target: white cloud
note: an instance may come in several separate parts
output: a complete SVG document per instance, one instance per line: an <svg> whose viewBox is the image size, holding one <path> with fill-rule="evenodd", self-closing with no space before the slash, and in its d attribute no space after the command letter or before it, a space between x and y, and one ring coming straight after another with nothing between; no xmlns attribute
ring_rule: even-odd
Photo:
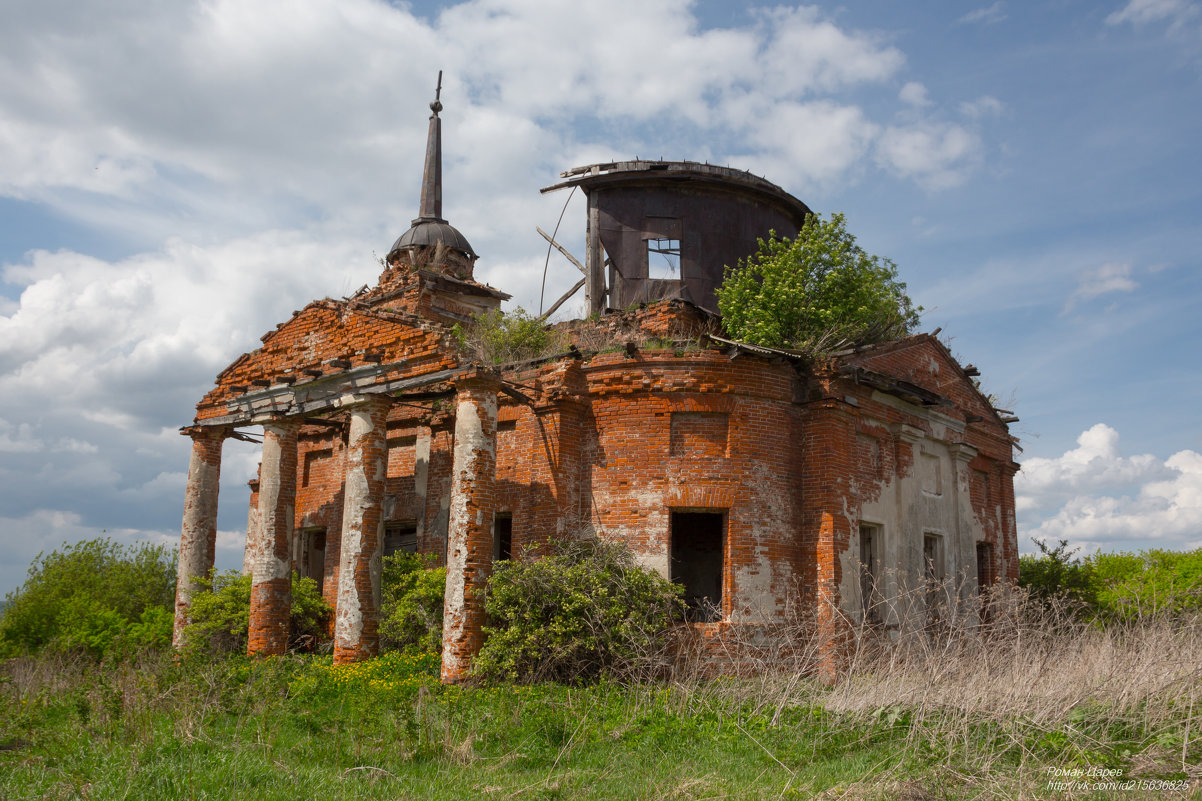
<svg viewBox="0 0 1202 801"><path fill-rule="evenodd" d="M703 30L689 0L617 0L607 5L523 0L467 0L426 19L383 0L148 3L132 0L77 7L62 0L16 0L0 29L0 151L0 195L30 202L127 245L124 258L102 259L84 252L35 250L1 269L17 298L0 297L0 483L0 516L72 538L108 529L170 533L178 524L180 471L187 463L187 442L176 433L221 368L258 344L259 335L314 298L347 294L379 273L371 252L383 253L414 216L430 95L443 68L445 212L483 255L477 275L537 308L545 247L532 226L552 224L565 197L538 194L565 166L637 155L719 160L763 174L793 191L851 181L876 167L929 187L950 185L980 160L979 134L924 119L933 103L917 80L901 91L906 125L890 125L846 93L896 84L905 55L879 34L855 30L813 6L754 11L743 25ZM221 530L235 532L258 451L228 443L224 474L236 500L222 504ZM548 305L577 279L554 253L546 291ZM579 252L584 215L570 209L558 239ZM619 35L580 35L610 29L613 19L639 19ZM53 527L37 510L75 516Z"/></svg>
<svg viewBox="0 0 1202 801"><path fill-rule="evenodd" d="M980 8L967 13L958 19L958 22L962 24L978 23L985 24L994 24L1005 20L1007 16L1004 10L1006 4L1001 0L989 6Z"/></svg>
<svg viewBox="0 0 1202 801"><path fill-rule="evenodd" d="M1178 26L1197 16L1199 10L1196 4L1187 0L1131 0L1123 8L1110 14L1106 18L1107 24L1116 25L1127 23L1137 26L1153 22L1170 21L1172 25Z"/></svg>
<svg viewBox="0 0 1202 801"><path fill-rule="evenodd" d="M925 121L916 123L890 126L884 130L876 144L875 155L878 163L898 175L914 179L927 188L940 189L961 184L979 158L981 143L977 134L962 126L950 123Z"/></svg>
<svg viewBox="0 0 1202 801"><path fill-rule="evenodd" d="M1138 284L1130 278L1131 268L1130 264L1108 263L1094 269L1085 271L1081 274L1078 285L1067 299L1063 312L1071 311L1079 302L1091 300L1102 295L1120 292L1131 292L1138 288Z"/></svg>
<svg viewBox="0 0 1202 801"><path fill-rule="evenodd" d="M916 107L926 107L931 105L932 103L928 97L926 88L921 83L915 82L907 82L899 92L899 99L903 102Z"/></svg>
<svg viewBox="0 0 1202 801"><path fill-rule="evenodd" d="M972 101L968 101L960 103L960 110L962 114L972 120L976 120L1001 114L1005 107L996 97L985 95Z"/></svg>
<svg viewBox="0 0 1202 801"><path fill-rule="evenodd" d="M34 453L44 449L44 443L34 435L32 426L26 422L15 425L0 417L0 452L17 453Z"/></svg>
<svg viewBox="0 0 1202 801"><path fill-rule="evenodd" d="M810 184L829 184L850 170L863 159L880 129L859 108L825 101L808 103L778 103L761 115L763 124L749 134L749 140L761 150L755 155L732 156L730 160L744 165L748 169L778 181L803 182Z"/></svg>
<svg viewBox="0 0 1202 801"><path fill-rule="evenodd" d="M1030 535L1049 542L1064 539L1085 549L1134 550L1149 548L1187 548L1202 538L1202 454L1184 449L1164 460L1149 454L1123 456L1120 451L1118 431L1100 422L1079 435L1077 447L1056 458L1032 458L1025 461L1015 481L1016 502L1020 518L1021 546Z"/></svg>

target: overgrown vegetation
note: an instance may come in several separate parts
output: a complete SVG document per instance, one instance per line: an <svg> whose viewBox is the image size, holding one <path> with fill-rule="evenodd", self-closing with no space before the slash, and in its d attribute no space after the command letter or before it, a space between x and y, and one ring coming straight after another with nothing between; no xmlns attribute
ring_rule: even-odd
<svg viewBox="0 0 1202 801"><path fill-rule="evenodd" d="M1040 550L1040 554L1020 556L1020 585L1041 601L1068 600L1082 617L1105 621L1130 620L1139 616L1202 613L1202 549L1185 552L1150 550L1134 553L1097 553L1082 558L1062 539L1053 548L1038 540L1032 540Z"/></svg>
<svg viewBox="0 0 1202 801"><path fill-rule="evenodd" d="M844 671L831 686L814 681L812 667L824 652L807 617L766 633L753 627L710 637L694 651L681 641L669 680L652 680L649 672L613 673L589 684L561 674L562 682L440 685L438 656L417 644L358 664L333 666L329 656L306 654L252 660L239 651L217 658L175 657L168 648L94 654L50 648L0 662L0 798L294 798L336 795L346 799L573 798L954 799L1194 797L1202 781L1202 615L1168 596L1190 595L1195 552L1160 561L1148 554L1089 560L1099 572L1162 587L1148 597L1154 605L1103 621L1080 617L1054 591L1034 601L1022 590L999 589L991 598L988 625L916 630L894 643L873 626L850 627ZM626 591L594 576L597 558L637 587L644 581L625 552L579 545L513 572L500 586L528 587L541 602L578 610L565 623L558 612L542 617L539 627L567 627L586 640L626 620L582 608ZM390 559L392 600L434 600L422 559ZM951 591L946 616L977 619L972 600ZM234 575L213 594L241 609ZM1056 790L1074 772L1089 789ZM929 589L915 590L912 608L926 608ZM1144 793L1125 788L1123 782L1143 782ZM632 653L646 665L642 645Z"/></svg>
<svg viewBox="0 0 1202 801"><path fill-rule="evenodd" d="M1196 616L1097 626L1016 596L996 597L991 627L938 636L917 636L892 646L858 630L847 657L852 670L831 687L817 683L797 666L810 663L816 646L801 625L788 646L765 652L756 642L725 639L713 645L751 654L755 676L712 676L701 662L679 666L671 681L443 687L436 655L394 652L363 663L334 667L327 655L173 661L167 652L87 663L56 653L7 660L0 669L0 788L12 798L116 798L247 797L282 800L333 794L341 798L565 798L961 799L1185 797L1165 790L1201 780L1202 740L1197 736L1202 708L1202 622ZM1117 789L1057 793L1049 785L1073 770L1146 784L1149 794Z"/></svg>
<svg viewBox="0 0 1202 801"><path fill-rule="evenodd" d="M912 303L892 261L865 252L847 230L843 214L833 214L826 222L816 215L809 215L797 237L790 239L773 235L759 242L758 252L728 271L716 295L726 331L733 339L769 347L787 348L816 354L848 345L884 341L908 334L917 326L922 309Z"/></svg>
<svg viewBox="0 0 1202 801"><path fill-rule="evenodd" d="M399 552L384 558L383 565L380 633L384 649L398 649L405 653L433 653L440 650L441 641L446 573L445 567L431 567L432 558L417 554Z"/></svg>
<svg viewBox="0 0 1202 801"><path fill-rule="evenodd" d="M231 570L211 573L209 577L195 579L198 590L193 594L189 613L190 625L184 630L187 647L195 653L222 654L245 653L247 645L252 576ZM288 646L294 650L316 650L329 639L327 632L331 611L315 581L309 578L301 578L293 571L292 578Z"/></svg>
<svg viewBox="0 0 1202 801"><path fill-rule="evenodd" d="M519 306L507 314L499 309L476 316L471 324L454 326L453 333L460 347L470 360L490 365L500 365L534 359L567 349L568 342L561 332L546 325L542 319L528 312Z"/></svg>
<svg viewBox="0 0 1202 801"><path fill-rule="evenodd" d="M681 610L679 589L652 570L637 565L627 545L587 539L563 542L554 551L537 559L499 561L489 582L485 607L489 618L485 643L474 662L473 673L491 681L527 682L554 681L576 684L603 676L626 677L647 671L663 661L664 633Z"/></svg>
<svg viewBox="0 0 1202 801"><path fill-rule="evenodd" d="M170 643L176 578L176 559L172 549L145 543L124 547L107 538L97 538L62 547L48 554L39 554L32 562L24 585L7 596L0 623L0 658L46 650L65 651L82 650L97 658L113 650L127 650Z"/></svg>

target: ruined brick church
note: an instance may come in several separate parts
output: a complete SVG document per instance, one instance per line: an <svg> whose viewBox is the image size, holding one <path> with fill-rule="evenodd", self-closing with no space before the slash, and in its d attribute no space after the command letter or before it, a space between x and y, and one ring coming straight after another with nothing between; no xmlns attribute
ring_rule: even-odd
<svg viewBox="0 0 1202 801"><path fill-rule="evenodd" d="M973 366L961 366L934 336L925 334L846 351L816 364L793 353L735 342L717 335L715 294L725 267L755 251L757 236L796 235L810 209L776 185L743 171L689 162L632 161L575 168L549 189L580 188L587 199L587 242L581 270L587 311L615 340L600 350L578 342L562 353L498 368L469 363L450 331L510 297L474 278L476 255L466 237L442 218L440 101L434 100L418 216L392 246L377 284L349 298L316 300L292 315L220 373L184 433L193 439L181 536L175 625L177 645L188 617L194 579L213 567L222 444L262 427L259 477L251 485L244 570L252 575L249 651L281 654L287 646L291 573L314 578L332 607L335 661L361 660L377 652L381 556L403 549L434 555L447 566L443 656L443 681L461 681L482 641L482 590L493 563L555 538L593 536L625 542L643 564L684 585L692 626L719 629L780 619L799 603L824 614L897 628L899 611L889 602L922 578L959 578L963 593L1017 576L1012 423L977 390Z"/></svg>

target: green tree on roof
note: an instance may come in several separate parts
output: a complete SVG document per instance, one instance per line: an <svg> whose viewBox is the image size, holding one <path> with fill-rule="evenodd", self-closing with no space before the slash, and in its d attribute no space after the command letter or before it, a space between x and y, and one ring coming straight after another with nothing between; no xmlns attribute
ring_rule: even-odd
<svg viewBox="0 0 1202 801"><path fill-rule="evenodd" d="M855 237L846 230L844 216L838 212L825 221L815 214L809 216L795 239L781 238L772 233L767 240L759 240L759 251L733 268L727 267L724 282L716 293L726 333L734 339L762 346L792 349L817 354L846 345L885 341L911 333L919 323L920 306L913 305L892 261L869 254L856 244Z"/></svg>

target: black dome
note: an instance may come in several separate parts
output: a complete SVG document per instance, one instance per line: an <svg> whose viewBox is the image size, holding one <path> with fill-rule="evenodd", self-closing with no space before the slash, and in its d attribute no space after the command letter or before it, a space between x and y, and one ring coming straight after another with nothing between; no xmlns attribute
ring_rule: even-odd
<svg viewBox="0 0 1202 801"><path fill-rule="evenodd" d="M464 252L473 259L477 257L466 237L453 226L444 220L422 218L413 221L412 227L398 238L392 247L392 251L405 250L414 247L430 247L442 242L444 246Z"/></svg>

